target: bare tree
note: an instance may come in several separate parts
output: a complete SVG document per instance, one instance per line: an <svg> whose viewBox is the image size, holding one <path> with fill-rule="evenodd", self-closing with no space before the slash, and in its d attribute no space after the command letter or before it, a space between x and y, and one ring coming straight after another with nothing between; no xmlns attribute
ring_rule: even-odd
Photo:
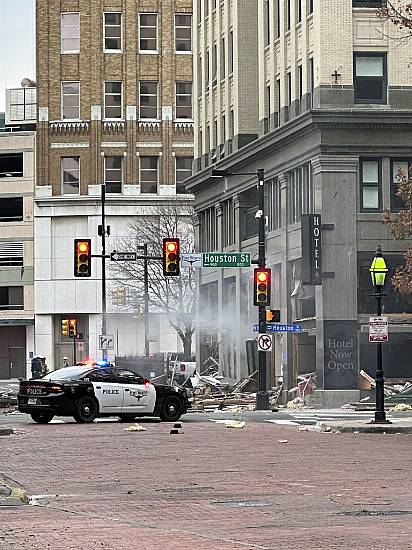
<svg viewBox="0 0 412 550"><path fill-rule="evenodd" d="M412 164L408 164L408 169L399 168L395 174L397 187L396 195L402 200L403 207L397 214L391 214L390 209L385 209L383 217L384 223L388 225L394 238L397 240L410 239L412 235ZM406 294L412 293L412 250L408 249L404 255L404 265L398 267L392 280L394 287L400 292Z"/></svg>
<svg viewBox="0 0 412 550"><path fill-rule="evenodd" d="M407 0L386 0L386 5L378 9L378 17L383 20L389 20L400 30L405 32L404 38L412 36L412 3Z"/></svg>
<svg viewBox="0 0 412 550"><path fill-rule="evenodd" d="M151 312L160 312L166 314L170 324L176 331L182 341L185 358L190 360L192 345L192 337L195 330L195 276L194 269L188 268L181 269L179 277L164 277L161 262L157 260L148 260L148 269L149 303ZM129 235L116 240L116 246L117 250L135 251L138 255L142 255L141 245L147 244L149 256L162 257L163 237L180 237L180 253L187 253L194 252L194 233L192 217L193 211L189 204L173 203L167 206L155 206L151 208L149 213L129 225ZM142 259L135 262L117 262L112 267L113 279L121 280L123 285L128 289L127 297L129 306L142 310L144 302L144 263Z"/></svg>

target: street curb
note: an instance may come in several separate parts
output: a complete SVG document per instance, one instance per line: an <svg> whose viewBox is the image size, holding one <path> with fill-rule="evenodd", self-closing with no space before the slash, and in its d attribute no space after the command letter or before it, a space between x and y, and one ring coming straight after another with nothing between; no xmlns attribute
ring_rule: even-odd
<svg viewBox="0 0 412 550"><path fill-rule="evenodd" d="M28 505L30 501L29 497L26 490L23 486L7 476L0 474L0 506L15 506Z"/></svg>
<svg viewBox="0 0 412 550"><path fill-rule="evenodd" d="M326 422L322 421L322 426L328 427L333 431L338 431L344 433L366 433L389 434L412 434L412 422L405 423L377 424L362 422L342 422L338 421L334 422Z"/></svg>
<svg viewBox="0 0 412 550"><path fill-rule="evenodd" d="M13 428L8 427L0 426L0 436L5 436L13 434L14 432Z"/></svg>

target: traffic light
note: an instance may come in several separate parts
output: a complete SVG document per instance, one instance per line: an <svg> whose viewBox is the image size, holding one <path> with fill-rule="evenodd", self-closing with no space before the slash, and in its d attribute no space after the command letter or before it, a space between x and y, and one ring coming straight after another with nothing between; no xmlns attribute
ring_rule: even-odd
<svg viewBox="0 0 412 550"><path fill-rule="evenodd" d="M61 332L62 336L69 336L69 320L67 319L63 319L61 322Z"/></svg>
<svg viewBox="0 0 412 550"><path fill-rule="evenodd" d="M180 276L180 244L178 238L163 238L163 276Z"/></svg>
<svg viewBox="0 0 412 550"><path fill-rule="evenodd" d="M272 323L276 323L280 322L280 310L275 310L270 309L266 310L266 321Z"/></svg>
<svg viewBox="0 0 412 550"><path fill-rule="evenodd" d="M268 268L254 268L254 305L260 305L265 306L270 305L271 283L271 270Z"/></svg>
<svg viewBox="0 0 412 550"><path fill-rule="evenodd" d="M70 319L69 322L69 337L74 338L76 337L77 329L77 320L75 319Z"/></svg>
<svg viewBox="0 0 412 550"><path fill-rule="evenodd" d="M112 289L112 304L122 306L126 305L126 287L120 287Z"/></svg>
<svg viewBox="0 0 412 550"><path fill-rule="evenodd" d="M74 239L74 277L91 277L91 239Z"/></svg>

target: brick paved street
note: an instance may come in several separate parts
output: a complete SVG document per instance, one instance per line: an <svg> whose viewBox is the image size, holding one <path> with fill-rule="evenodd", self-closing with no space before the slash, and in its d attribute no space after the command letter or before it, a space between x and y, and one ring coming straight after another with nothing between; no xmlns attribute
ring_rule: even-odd
<svg viewBox="0 0 412 550"><path fill-rule="evenodd" d="M228 429L222 424L207 422L183 424L183 435L169 435L171 425L148 421L146 433L127 432L123 423L19 425L20 434L1 438L0 472L23 484L31 495L48 495L35 506L0 507L0 548L9 550L92 550L176 549L217 550L268 549L332 549L403 550L412 549L412 485L409 480L409 469L412 435L372 435L299 432L294 428L265 423L248 423L244 429Z"/></svg>

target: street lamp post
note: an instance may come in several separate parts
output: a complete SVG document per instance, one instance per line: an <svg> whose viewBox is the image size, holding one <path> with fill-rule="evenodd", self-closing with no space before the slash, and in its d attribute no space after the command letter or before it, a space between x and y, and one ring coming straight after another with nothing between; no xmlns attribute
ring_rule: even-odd
<svg viewBox="0 0 412 550"><path fill-rule="evenodd" d="M376 394L375 418L373 423L391 423L386 419L386 415L384 405L384 380L382 356L382 341L377 341L377 359L375 379ZM371 274L372 282L375 289L375 296L377 300L377 315L379 318L382 314L382 308L381 304L382 300L382 289L385 283L385 278L388 270L384 259L382 255L381 247L378 246L373 260L369 270Z"/></svg>
<svg viewBox="0 0 412 550"><path fill-rule="evenodd" d="M232 172L224 170L212 170L211 177L225 177L233 175L253 175L258 177L258 211L256 215L259 221L258 242L258 257L257 261L252 263L257 263L259 268L263 268L266 266L265 245L265 221L264 208L265 204L264 189L264 170L259 168L257 172ZM256 410L269 410L269 395L267 390L266 375L266 351L258 351L258 390L256 398ZM259 335L266 333L266 305L258 304Z"/></svg>

